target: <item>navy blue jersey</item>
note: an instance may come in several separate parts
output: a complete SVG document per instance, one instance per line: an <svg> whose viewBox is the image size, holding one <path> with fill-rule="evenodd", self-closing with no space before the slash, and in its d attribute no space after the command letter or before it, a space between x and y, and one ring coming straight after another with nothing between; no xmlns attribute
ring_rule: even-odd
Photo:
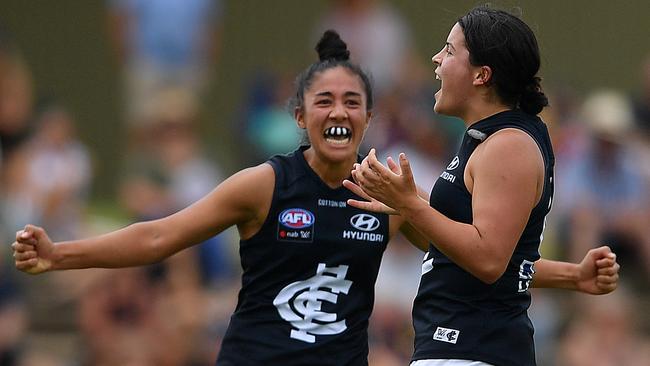
<svg viewBox="0 0 650 366"><path fill-rule="evenodd" d="M493 284L486 284L458 266L431 244L422 266L422 275L418 293L414 301L413 320L416 334L413 360L455 358L481 361L500 366L525 366L536 365L533 340L533 328L526 312L531 302L528 288L534 272L533 263L540 258L539 249L546 216L550 209L553 192L553 176L554 158L550 139L545 125L538 117L529 115L519 110L512 110L499 113L471 125L465 135L458 153L440 176L433 187L429 204L452 220L472 224L471 195L467 189L464 180L464 171L469 158L475 149L485 138L503 128L515 128L525 131L536 141L542 154L545 167L545 181L541 199L533 209L503 276Z"/></svg>
<svg viewBox="0 0 650 366"><path fill-rule="evenodd" d="M305 146L290 154L271 158L268 162L275 170L275 186L270 211L261 229L251 239L240 241L240 253L243 270L242 284L236 309L231 318L217 362L220 365L367 365L368 345L367 327L374 301L374 287L383 253L389 238L389 215L370 213L348 206L347 199L362 199L343 187L333 189L327 186L308 165L303 154Z"/></svg>

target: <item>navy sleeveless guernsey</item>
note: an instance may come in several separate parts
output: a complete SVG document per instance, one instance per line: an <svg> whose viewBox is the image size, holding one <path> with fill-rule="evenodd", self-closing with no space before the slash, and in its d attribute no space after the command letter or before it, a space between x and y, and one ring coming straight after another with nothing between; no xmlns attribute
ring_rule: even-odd
<svg viewBox="0 0 650 366"><path fill-rule="evenodd" d="M272 157L267 163L273 167L275 174L275 186L270 210L261 230L249 239L240 241L240 254L243 271L242 284L237 305L222 343L217 365L367 365L368 345L367 326L374 302L374 288L382 256L389 238L389 215L371 213L347 206L347 198L361 199L343 186L333 189L327 186L308 165L303 154L307 147L302 147L292 153Z"/></svg>
<svg viewBox="0 0 650 366"><path fill-rule="evenodd" d="M554 157L550 139L545 124L536 116L529 115L520 110L511 110L496 114L473 124L467 130L458 153L437 180L431 192L430 205L452 220L472 224L471 195L466 188L463 174L469 157L480 143L492 134L504 128L516 128L529 134L537 143L543 156L545 171L545 181L541 199L533 209L503 276L491 285L486 284L458 266L431 244L423 260L421 281L413 309L413 321L416 335L413 360L428 359L463 359L480 361L499 366L535 366L535 355L532 324L526 312L530 304L529 286L534 272L533 263L540 258L539 252L546 216L550 209L553 193L553 177Z"/></svg>

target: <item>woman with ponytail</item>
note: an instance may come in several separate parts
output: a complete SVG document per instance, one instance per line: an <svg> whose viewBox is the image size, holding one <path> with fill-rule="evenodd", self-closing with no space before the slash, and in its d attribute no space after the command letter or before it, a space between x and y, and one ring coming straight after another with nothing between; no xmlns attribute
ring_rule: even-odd
<svg viewBox="0 0 650 366"><path fill-rule="evenodd" d="M597 294L611 292L616 286L618 265L608 246L590 251L581 265L591 260L590 268L539 259L539 250L546 216L552 205L554 155L546 126L537 115L548 103L537 75L540 65L538 45L533 32L522 20L508 13L486 7L478 7L461 17L453 27L442 49L432 58L441 88L435 95L435 112L464 119L467 130L458 152L434 185L428 202L418 195L407 158L400 153L399 164L389 161L387 167L378 161L374 150L351 172L355 183L348 181L343 184L367 200L348 202L353 206L378 212L399 214L430 242L422 267L420 286L412 308L416 344L411 366L473 365L526 366L535 365L533 330L527 311L531 301L529 287L561 287ZM583 272L604 280L587 289L575 280Z"/></svg>

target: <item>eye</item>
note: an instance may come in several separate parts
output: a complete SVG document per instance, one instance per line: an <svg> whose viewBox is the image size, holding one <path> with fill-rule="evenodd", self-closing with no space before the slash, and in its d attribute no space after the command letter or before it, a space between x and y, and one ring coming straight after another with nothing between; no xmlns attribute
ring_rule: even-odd
<svg viewBox="0 0 650 366"><path fill-rule="evenodd" d="M353 107L359 106L361 104L360 101L352 99L346 101L346 105Z"/></svg>
<svg viewBox="0 0 650 366"><path fill-rule="evenodd" d="M331 100L326 98L322 98L324 99L317 99L315 102L315 104L321 106L325 106L331 104Z"/></svg>
<svg viewBox="0 0 650 366"><path fill-rule="evenodd" d="M448 55L452 55L451 49L449 44L446 44L445 49L445 50Z"/></svg>

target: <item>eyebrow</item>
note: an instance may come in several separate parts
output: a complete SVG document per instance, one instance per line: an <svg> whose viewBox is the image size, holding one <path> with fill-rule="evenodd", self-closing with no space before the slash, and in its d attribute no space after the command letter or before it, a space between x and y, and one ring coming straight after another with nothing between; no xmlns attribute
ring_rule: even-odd
<svg viewBox="0 0 650 366"><path fill-rule="evenodd" d="M448 46L452 49L455 50L455 48L450 42L446 42L446 46Z"/></svg>
<svg viewBox="0 0 650 366"><path fill-rule="evenodd" d="M361 94L357 92L349 91L348 91L344 93L344 96L348 97L352 96L355 97L361 97ZM322 92L316 93L316 96L327 96L329 97L333 96L333 93L328 91L326 91Z"/></svg>

